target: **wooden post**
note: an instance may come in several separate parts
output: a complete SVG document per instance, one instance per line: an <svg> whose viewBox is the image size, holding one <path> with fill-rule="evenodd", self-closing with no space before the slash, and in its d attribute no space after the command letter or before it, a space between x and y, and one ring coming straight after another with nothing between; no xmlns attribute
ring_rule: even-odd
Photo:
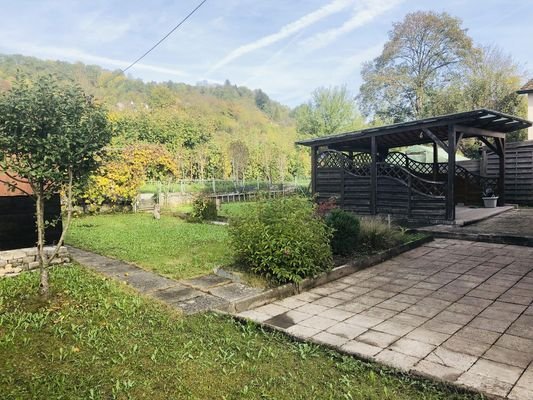
<svg viewBox="0 0 533 400"><path fill-rule="evenodd" d="M488 161L487 152L485 148L483 148L482 151L480 163L480 174L482 177L486 177L487 175L487 163Z"/></svg>
<svg viewBox="0 0 533 400"><path fill-rule="evenodd" d="M342 209L346 208L345 207L345 168L342 168L341 171L341 178L340 197L340 204Z"/></svg>
<svg viewBox="0 0 533 400"><path fill-rule="evenodd" d="M370 199L370 214L374 215L377 214L377 149L376 140L375 136L371 136L371 161L370 176L371 180L370 185L371 198Z"/></svg>
<svg viewBox="0 0 533 400"><path fill-rule="evenodd" d="M438 170L438 147L436 142L433 142L433 180L435 181L437 180Z"/></svg>
<svg viewBox="0 0 533 400"><path fill-rule="evenodd" d="M505 150L505 138L496 138L496 142L499 152L498 157L499 155L499 169L498 192L499 197L498 201L498 206L505 206L505 155L506 157Z"/></svg>
<svg viewBox="0 0 533 400"><path fill-rule="evenodd" d="M317 152L318 148L316 146L312 146L314 147L311 147L311 194L313 197L316 193L317 173Z"/></svg>
<svg viewBox="0 0 533 400"><path fill-rule="evenodd" d="M456 134L455 125L448 125L448 173L447 180L446 203L446 218L449 222L455 220L455 170Z"/></svg>

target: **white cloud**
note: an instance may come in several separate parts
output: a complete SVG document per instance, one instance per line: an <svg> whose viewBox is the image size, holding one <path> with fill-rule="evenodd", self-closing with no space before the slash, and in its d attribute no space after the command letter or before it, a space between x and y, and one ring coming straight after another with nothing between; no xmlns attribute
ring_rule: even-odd
<svg viewBox="0 0 533 400"><path fill-rule="evenodd" d="M353 74L354 71L359 70L364 62L372 60L380 54L383 48L385 42L380 42L380 43L357 52L352 56L343 59L343 60L338 66L335 71L335 75L340 79L345 78Z"/></svg>
<svg viewBox="0 0 533 400"><path fill-rule="evenodd" d="M228 55L218 62L209 70L207 75L236 59L246 54L273 44L288 37L329 16L345 9L355 2L352 0L334 0L326 5L302 17L295 21L284 26L277 32L250 43L239 47L230 52Z"/></svg>
<svg viewBox="0 0 533 400"><path fill-rule="evenodd" d="M365 0L355 8L352 16L340 26L329 30L318 33L303 41L302 44L307 50L315 50L331 43L339 37L367 24L375 18L401 3L404 0Z"/></svg>
<svg viewBox="0 0 533 400"><path fill-rule="evenodd" d="M105 42L111 42L120 38L130 31L135 22L135 18L130 17L126 20L117 21L98 13L85 14L78 24L80 30L83 34L84 38L92 41Z"/></svg>

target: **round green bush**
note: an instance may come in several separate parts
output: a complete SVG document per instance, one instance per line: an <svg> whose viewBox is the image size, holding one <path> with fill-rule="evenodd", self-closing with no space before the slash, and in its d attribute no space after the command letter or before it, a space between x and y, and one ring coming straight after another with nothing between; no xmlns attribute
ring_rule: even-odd
<svg viewBox="0 0 533 400"><path fill-rule="evenodd" d="M334 209L326 215L326 224L333 229L333 236L331 240L331 245L333 254L346 256L354 252L356 248L360 230L360 222L358 218L352 214L340 209Z"/></svg>
<svg viewBox="0 0 533 400"><path fill-rule="evenodd" d="M191 213L192 219L198 221L212 221L217 219L218 214L215 199L204 196L198 196L193 202L193 209Z"/></svg>
<svg viewBox="0 0 533 400"><path fill-rule="evenodd" d="M252 272L264 276L277 282L297 282L307 277L316 275L331 268L332 264L332 257L330 245L331 229L325 224L323 220L315 215L313 204L307 199L299 197L285 198L261 201L245 209L242 214L232 219L230 223L230 238L238 260L243 266Z"/></svg>

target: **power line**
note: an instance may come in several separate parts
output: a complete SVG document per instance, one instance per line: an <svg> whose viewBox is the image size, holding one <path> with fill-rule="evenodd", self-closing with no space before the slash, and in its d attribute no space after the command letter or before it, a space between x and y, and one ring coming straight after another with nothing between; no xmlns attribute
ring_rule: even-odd
<svg viewBox="0 0 533 400"><path fill-rule="evenodd" d="M124 73L147 55L159 45L166 39L185 22L208 0L203 0L184 18L170 31L154 45L142 55L134 61L127 67L124 69L122 69L123 74Z"/></svg>

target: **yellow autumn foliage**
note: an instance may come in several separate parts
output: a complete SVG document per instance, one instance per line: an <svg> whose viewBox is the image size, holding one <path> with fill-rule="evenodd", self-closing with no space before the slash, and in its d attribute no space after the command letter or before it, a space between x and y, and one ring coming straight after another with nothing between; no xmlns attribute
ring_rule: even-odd
<svg viewBox="0 0 533 400"><path fill-rule="evenodd" d="M85 203L94 206L99 206L104 203L119 204L128 204L135 198L140 188L147 179L162 179L169 176L178 176L178 167L176 161L164 146L152 144L135 144L119 150L111 150L96 173L90 177L87 189L84 194Z"/></svg>

